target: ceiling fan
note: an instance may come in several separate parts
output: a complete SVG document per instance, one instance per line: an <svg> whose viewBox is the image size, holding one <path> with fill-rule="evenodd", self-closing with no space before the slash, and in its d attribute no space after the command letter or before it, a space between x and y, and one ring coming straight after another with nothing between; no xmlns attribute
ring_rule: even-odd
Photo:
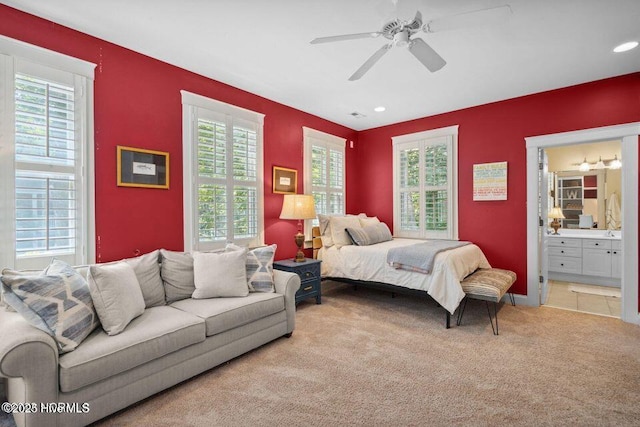
<svg viewBox="0 0 640 427"><path fill-rule="evenodd" d="M496 23L505 19L513 12L508 4L502 6L469 12L436 19L423 23L422 14L418 11L412 21L397 19L389 21L378 31L316 38L310 44L317 44L365 38L374 38L382 36L390 41L375 52L349 79L351 82L359 79L394 46L407 48L429 71L434 72L440 70L447 62L430 46L421 38L412 36L419 32L432 33L436 32Z"/></svg>

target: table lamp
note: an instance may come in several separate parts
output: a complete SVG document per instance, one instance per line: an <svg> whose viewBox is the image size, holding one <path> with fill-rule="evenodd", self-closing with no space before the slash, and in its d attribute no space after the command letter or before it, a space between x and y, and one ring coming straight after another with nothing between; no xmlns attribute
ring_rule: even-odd
<svg viewBox="0 0 640 427"><path fill-rule="evenodd" d="M560 219L565 219L565 217L562 212L561 208L556 206L556 207L552 208L548 214L548 218L552 218L553 220L549 225L551 226L550 227L554 229L554 235L559 235L558 230L561 226L561 223L557 220Z"/></svg>
<svg viewBox="0 0 640 427"><path fill-rule="evenodd" d="M311 219L316 218L314 203L314 199L312 195L304 194L285 194L283 200L283 205L279 219L293 219L298 220L298 231L294 238L298 249L294 261L297 262L305 262L306 260L302 248L304 243L305 237L302 233L302 220Z"/></svg>

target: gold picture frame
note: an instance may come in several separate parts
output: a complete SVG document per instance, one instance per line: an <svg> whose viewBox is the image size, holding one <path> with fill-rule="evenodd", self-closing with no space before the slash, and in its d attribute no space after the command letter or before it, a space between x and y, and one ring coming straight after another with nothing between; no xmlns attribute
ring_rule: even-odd
<svg viewBox="0 0 640 427"><path fill-rule="evenodd" d="M297 170L293 169L273 166L273 193L280 194L297 194Z"/></svg>
<svg viewBox="0 0 640 427"><path fill-rule="evenodd" d="M122 146L117 146L117 185L125 187L136 187L165 189L169 189L169 153L160 151L151 150Z"/></svg>

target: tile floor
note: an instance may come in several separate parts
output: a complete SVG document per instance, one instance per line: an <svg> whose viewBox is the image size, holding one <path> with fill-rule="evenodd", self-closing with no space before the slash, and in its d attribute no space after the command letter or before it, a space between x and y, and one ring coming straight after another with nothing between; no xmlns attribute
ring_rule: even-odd
<svg viewBox="0 0 640 427"><path fill-rule="evenodd" d="M574 285L591 288L607 288L599 286L580 284L575 283L549 280L549 290L545 306L590 313L600 315L619 318L621 314L621 299L616 297L597 295L586 293L574 292L569 290L569 286Z"/></svg>

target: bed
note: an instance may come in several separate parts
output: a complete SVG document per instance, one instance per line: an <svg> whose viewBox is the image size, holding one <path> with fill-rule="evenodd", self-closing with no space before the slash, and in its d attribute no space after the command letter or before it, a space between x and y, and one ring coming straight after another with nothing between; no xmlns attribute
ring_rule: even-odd
<svg viewBox="0 0 640 427"><path fill-rule="evenodd" d="M354 244L336 245L322 245L320 227L314 227L314 257L321 260L321 273L323 278L351 282L390 290L394 292L420 293L428 295L446 310L446 327L450 326L450 314L453 314L465 295L460 284L465 277L479 268L492 268L479 247L472 243L453 249L441 251L435 256L430 274L391 267L387 261L388 252L394 248L419 244L426 241L416 239L396 238L368 245L359 246Z"/></svg>

